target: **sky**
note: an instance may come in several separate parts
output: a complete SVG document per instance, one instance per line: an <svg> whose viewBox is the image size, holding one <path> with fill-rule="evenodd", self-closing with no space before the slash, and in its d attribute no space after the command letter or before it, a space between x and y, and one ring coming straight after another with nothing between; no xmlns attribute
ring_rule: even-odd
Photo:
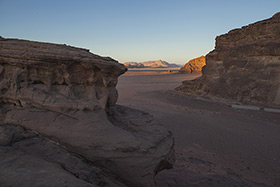
<svg viewBox="0 0 280 187"><path fill-rule="evenodd" d="M268 18L280 11L280 0L162 0L47 0L0 0L0 36L7 38L15 38L46 42L59 43L90 49L92 53L102 56L108 56L121 62L140 62L152 60L164 60L170 63L184 64L190 59L204 55L214 49L216 36L224 34L233 29L242 27L248 24Z"/></svg>

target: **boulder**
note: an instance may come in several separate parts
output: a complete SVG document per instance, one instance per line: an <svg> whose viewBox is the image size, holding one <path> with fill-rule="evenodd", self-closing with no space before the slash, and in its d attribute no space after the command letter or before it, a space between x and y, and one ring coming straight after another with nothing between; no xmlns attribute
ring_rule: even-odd
<svg viewBox="0 0 280 187"><path fill-rule="evenodd" d="M200 56L202 57L195 58L191 60L187 63L181 68L180 67L179 73L200 73L202 71L202 67L206 65L205 58L204 56Z"/></svg>
<svg viewBox="0 0 280 187"><path fill-rule="evenodd" d="M182 85L175 89L182 92L187 92L194 91L198 93L221 97L230 100L237 101L242 103L274 107L280 107L280 13L277 13L271 18L248 25L239 29L235 29L227 33L216 38L216 45L214 50L207 54L206 59L206 64L202 71L203 75L199 78L191 81L184 81Z"/></svg>
<svg viewBox="0 0 280 187"><path fill-rule="evenodd" d="M174 144L172 133L153 120L152 116L144 112L116 105L118 95L116 87L118 77L126 71L125 67L113 59L92 54L87 50L64 45L36 42L14 39L2 39L0 43L0 100L1 122L7 124L15 124L32 131L58 144L69 152L73 153L83 158L94 167L100 168L106 176L127 186L154 186L154 176L163 169L172 167ZM44 185L49 184L45 181Z"/></svg>

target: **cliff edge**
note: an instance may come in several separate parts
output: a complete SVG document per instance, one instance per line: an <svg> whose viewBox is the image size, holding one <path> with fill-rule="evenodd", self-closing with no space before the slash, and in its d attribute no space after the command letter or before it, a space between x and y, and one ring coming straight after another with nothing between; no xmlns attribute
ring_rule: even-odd
<svg viewBox="0 0 280 187"><path fill-rule="evenodd" d="M7 186L24 186L45 185L60 186L66 184L73 186L155 186L154 177L161 170L172 167L173 149L173 138L172 133L153 120L152 116L144 112L121 106L116 105L118 94L116 88L118 77L126 71L125 67L113 59L92 54L89 50L62 45L14 39L7 39L0 37L0 112L0 134L1 168L0 183ZM27 171L22 174L21 170Z"/></svg>
<svg viewBox="0 0 280 187"><path fill-rule="evenodd" d="M182 85L175 89L184 93L195 91L197 93L211 95L224 98L235 101L241 102L247 104L252 104L264 106L280 107L280 13L277 13L271 18L237 29L232 30L227 33L216 38L216 45L214 50L207 54L206 59L206 65L202 71L203 75L201 77L191 81L184 81Z"/></svg>

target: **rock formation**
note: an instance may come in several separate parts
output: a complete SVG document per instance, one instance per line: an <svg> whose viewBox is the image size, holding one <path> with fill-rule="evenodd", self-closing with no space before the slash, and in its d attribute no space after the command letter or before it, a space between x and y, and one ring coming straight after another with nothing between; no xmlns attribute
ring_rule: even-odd
<svg viewBox="0 0 280 187"><path fill-rule="evenodd" d="M182 67L179 71L179 73L198 73L202 71L202 67L206 65L205 58L206 57L202 56L191 60Z"/></svg>
<svg viewBox="0 0 280 187"><path fill-rule="evenodd" d="M68 186L75 187L77 186L86 187L101 186L105 181L108 183L107 179L100 169L90 165L81 158L65 150L55 143L31 131L27 130L20 126L12 124L0 124L0 185L4 187L7 186L41 186L45 183L45 186ZM110 184L114 184L113 180Z"/></svg>
<svg viewBox="0 0 280 187"><path fill-rule="evenodd" d="M171 64L165 61L159 60L155 61L148 61L139 63L135 62L127 62L122 64L128 68L176 68L181 66L175 64Z"/></svg>
<svg viewBox="0 0 280 187"><path fill-rule="evenodd" d="M30 186L38 184L48 185L51 180L57 181L63 178L67 183L77 184L77 186L95 186L100 184L95 179L103 184L113 180L114 186L154 186L154 176L163 169L172 167L173 149L173 138L171 133L162 126L154 121L152 116L144 112L116 105L118 95L116 90L117 78L126 71L125 67L113 59L98 56L91 53L87 50L69 46L13 39L0 38L0 122L5 130L0 131L1 152L6 153L1 155L1 171L6 175L0 175L0 182L8 185L17 186L11 178L17 177L19 181L25 181L25 178L36 176L38 183L26 182ZM41 137L46 141L50 141L57 145L56 150L63 150L60 159L55 161L58 156L54 151L51 161L43 156L48 148L41 152L36 147L38 139L35 135ZM84 175L74 168L73 164L62 160L68 156L80 163L82 168L87 167L86 178L91 178L83 181ZM19 138L14 135L4 135L13 124L21 128ZM26 152L24 146L14 150L14 142L20 142L15 145L25 144L27 138L31 146ZM26 176L16 172L15 168L31 171ZM108 180L98 179L98 169L102 175L107 176ZM45 172L45 176L38 174L38 167L42 167ZM11 160L13 154L19 154L15 161ZM13 165L12 169L5 166L8 162ZM25 165L21 168L22 162L31 163ZM46 144L39 143L43 148ZM55 186L61 186L61 181ZM93 170L93 176L89 173ZM52 173L58 173L55 177Z"/></svg>
<svg viewBox="0 0 280 187"><path fill-rule="evenodd" d="M206 66L202 69L203 76L197 79L190 81L186 81L179 87L175 89L184 92L189 92L193 90L199 93L207 94L245 103L275 107L280 107L280 13L276 13L272 18L254 23L239 29L235 29L227 33L216 38L216 43L215 50L211 51L206 57Z"/></svg>

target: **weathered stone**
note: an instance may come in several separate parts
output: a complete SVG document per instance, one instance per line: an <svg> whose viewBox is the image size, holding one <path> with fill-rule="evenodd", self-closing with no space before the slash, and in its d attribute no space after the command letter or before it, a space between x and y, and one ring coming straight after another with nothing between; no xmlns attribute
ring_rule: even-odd
<svg viewBox="0 0 280 187"><path fill-rule="evenodd" d="M115 105L118 97L116 86L118 76L125 72L126 68L114 60L95 55L86 50L63 45L35 42L13 39L2 39L0 43L0 100L2 104L1 113L3 117L0 122L20 125L56 142L68 151L79 155L100 168L105 174L125 185L132 186L154 186L154 176L162 169L171 167L173 155L173 138L171 133L153 120L152 116L137 110ZM4 135L0 140L1 144L8 145L12 140ZM0 137L5 133L0 132Z"/></svg>
<svg viewBox="0 0 280 187"><path fill-rule="evenodd" d="M182 67L179 71L179 73L198 73L202 71L202 67L206 65L205 58L206 57L202 56L191 60Z"/></svg>
<svg viewBox="0 0 280 187"><path fill-rule="evenodd" d="M0 44L0 72L1 79L0 83L1 93L1 99L5 102L13 103L17 105L30 105L55 111L76 110L93 110L97 107L105 108L115 104L117 95L115 87L117 83L117 77L126 71L126 68L112 59L98 56L88 52L88 50L62 45L34 42L12 39L3 39Z"/></svg>
<svg viewBox="0 0 280 187"><path fill-rule="evenodd" d="M47 139L37 135L17 125L7 124L0 124L0 182L1 186L38 186L42 185L49 186L57 186L57 187L66 185L69 186L98 186L105 183L105 180L101 170L84 161L80 158L70 153L53 142ZM5 135L4 139L9 139L8 144L2 144L3 134Z"/></svg>
<svg viewBox="0 0 280 187"><path fill-rule="evenodd" d="M194 90L201 93L222 97L228 99L252 104L279 107L280 105L280 14L276 13L272 18L265 20L243 27L240 29L235 29L226 34L216 37L216 48L206 56L206 65L203 69L203 76L195 80L183 82L182 86L175 89L179 91L186 92L190 90Z"/></svg>

